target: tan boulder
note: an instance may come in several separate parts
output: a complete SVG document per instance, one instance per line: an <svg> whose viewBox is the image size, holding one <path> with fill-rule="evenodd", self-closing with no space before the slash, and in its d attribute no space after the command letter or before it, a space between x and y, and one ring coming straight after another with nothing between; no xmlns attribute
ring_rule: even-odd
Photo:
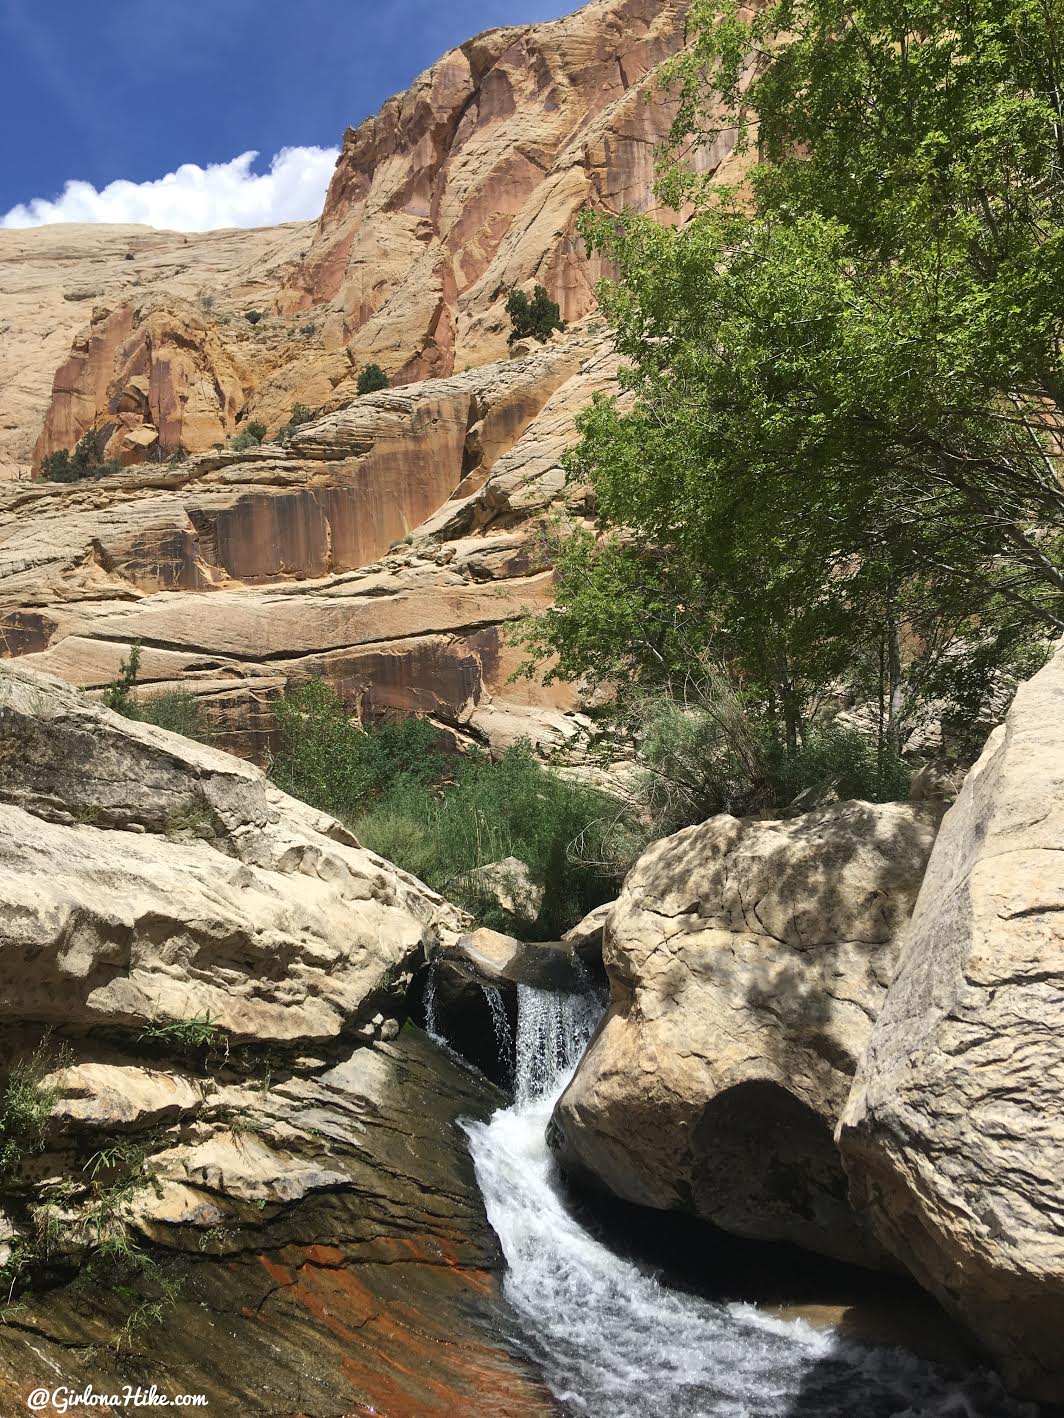
<svg viewBox="0 0 1064 1418"><path fill-rule="evenodd" d="M515 857L511 856L476 868L470 875L470 888L475 895L492 902L507 913L532 920L539 915L546 889L533 880L527 864Z"/></svg>
<svg viewBox="0 0 1064 1418"><path fill-rule="evenodd" d="M8 1023L50 1021L67 1028L103 1028L139 1036L148 1024L206 1018L228 1039L285 1044L337 1039L376 1012L376 1001L434 940L434 924L448 910L425 886L362 849L339 824L278 792L258 770L225 754L92 705L59 683L25 670L6 666L0 674L0 1009Z"/></svg>
<svg viewBox="0 0 1064 1418"><path fill-rule="evenodd" d="M881 1253L847 1203L845 1174L831 1137L893 969L939 819L937 807L850 802L783 822L716 817L653 844L633 869L606 921L604 958L611 985L611 1007L555 1112L551 1132L564 1163L626 1200L663 1210L685 1211L738 1235L788 1241L839 1259L876 1264Z"/></svg>
<svg viewBox="0 0 1064 1418"><path fill-rule="evenodd" d="M994 731L943 824L918 901L904 954L858 1071L839 1131L839 1144L851 1181L851 1196L884 1245L951 1311L969 1324L1018 1390L1049 1402L1064 1402L1064 1120L1064 719L1064 653L1020 689L1005 724Z"/></svg>

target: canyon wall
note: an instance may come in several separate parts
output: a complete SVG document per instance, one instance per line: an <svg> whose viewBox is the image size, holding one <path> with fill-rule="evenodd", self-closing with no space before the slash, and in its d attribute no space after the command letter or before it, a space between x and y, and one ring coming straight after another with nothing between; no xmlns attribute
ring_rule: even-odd
<svg viewBox="0 0 1064 1418"><path fill-rule="evenodd" d="M576 230L579 212L638 210L675 221L654 196L655 156L676 108L656 83L657 67L685 44L685 0L596 0L559 21L489 31L450 52L357 129L348 130L320 221L256 233L144 234L125 228L66 228L62 233L0 233L0 321L15 333L0 374L16 390L0 451L10 477L95 429L105 455L129 463L184 452L204 452L235 434L241 421L263 421L272 433L287 421L294 402L329 412L355 399L358 372L369 362L381 364L395 385L444 376L505 357L510 326L504 307L511 290L544 284L569 322L593 312L602 259L588 254ZM735 173L730 134L695 161L701 171ZM57 269L64 273L61 295L46 285ZM50 331L45 346L34 345L43 326Z"/></svg>

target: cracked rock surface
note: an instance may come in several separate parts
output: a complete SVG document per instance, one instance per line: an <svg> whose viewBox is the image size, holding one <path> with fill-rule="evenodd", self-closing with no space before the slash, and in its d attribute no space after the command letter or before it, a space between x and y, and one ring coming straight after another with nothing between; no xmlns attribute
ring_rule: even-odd
<svg viewBox="0 0 1064 1418"><path fill-rule="evenodd" d="M611 985L611 1008L555 1112L551 1138L564 1164L626 1200L662 1210L687 1212L739 1236L788 1241L838 1259L877 1266L884 1254L847 1202L846 1180L832 1135L895 965L942 810L936 805L844 803L788 820L771 822L718 816L652 845L634 868L605 922L604 959Z"/></svg>
<svg viewBox="0 0 1064 1418"><path fill-rule="evenodd" d="M1064 1403L1064 1130L1064 1047L1064 652L1020 688L1005 723L994 732L946 817L918 900L906 949L865 1053L842 1121L840 1143L855 1197L883 1242L932 1293L976 1332L1018 1389L1050 1402Z"/></svg>

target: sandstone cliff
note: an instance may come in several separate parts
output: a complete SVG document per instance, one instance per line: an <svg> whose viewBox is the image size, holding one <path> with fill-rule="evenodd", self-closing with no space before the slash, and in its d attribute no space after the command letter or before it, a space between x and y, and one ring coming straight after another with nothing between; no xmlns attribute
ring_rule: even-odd
<svg viewBox="0 0 1064 1418"><path fill-rule="evenodd" d="M90 349L90 341L110 315L131 326L136 308L171 298L195 303L198 308L241 319L247 309L270 304L279 288L280 275L306 248L314 230L309 222L262 230L218 231L196 234L160 232L137 226L67 225L0 232L0 480L29 475L35 445L40 437L43 451L69 446L106 411L106 393L115 373L115 339Z"/></svg>
<svg viewBox="0 0 1064 1418"><path fill-rule="evenodd" d="M80 485L14 484L0 494L0 623L4 652L83 687L98 688L113 679L132 640L143 642L142 678L149 689L181 684L203 697L225 745L254 757L272 718L262 705L290 680L321 674L330 679L356 711L371 715L394 710L424 712L462 737L501 747L524 733L550 746L573 736L574 689L508 681L518 659L503 635L504 624L549 600L552 576L526 540L536 514L567 495L559 457L573 435L573 418L595 390L610 387L616 363L594 331L579 331L530 356L371 396L300 428L286 447L274 443L244 454L218 453L178 465L138 468Z"/></svg>
<svg viewBox="0 0 1064 1418"><path fill-rule="evenodd" d="M539 280L560 303L564 319L576 320L592 309L600 264L588 260L574 226L582 208L657 210L653 193L655 149L666 133L673 109L652 87L655 67L684 44L685 0L597 0L553 23L488 31L448 54L357 130L349 130L315 238L281 296L282 310L302 310L328 303L331 321L366 359L376 359L401 381L446 372L502 356L509 326L503 309L509 290ZM705 159L710 168L723 159L727 146Z"/></svg>
<svg viewBox="0 0 1064 1418"><path fill-rule="evenodd" d="M111 455L126 463L177 451L200 452L234 434L238 418L262 420L272 432L285 422L294 402L331 410L355 398L357 371L368 362L381 363L395 384L442 376L506 356L509 325L504 306L511 289L543 283L571 322L593 310L601 260L589 257L575 229L579 211L638 209L675 221L675 214L659 208L653 191L655 155L675 109L655 84L656 67L685 43L685 0L593 0L574 14L555 22L489 31L448 54L355 131L349 129L319 224L258 233L211 233L201 237L127 237L124 229L0 235L0 318L15 335L0 375L17 388L1 453L10 475L60 449L94 427ZM704 171L733 173L728 136L696 161ZM62 296L41 287L60 261L65 272Z"/></svg>

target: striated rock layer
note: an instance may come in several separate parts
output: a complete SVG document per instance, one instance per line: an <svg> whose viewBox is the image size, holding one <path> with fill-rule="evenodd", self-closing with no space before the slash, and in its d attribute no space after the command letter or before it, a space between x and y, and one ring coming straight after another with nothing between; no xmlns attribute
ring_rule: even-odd
<svg viewBox="0 0 1064 1418"><path fill-rule="evenodd" d="M832 1135L897 959L899 944L933 843L940 809L932 805L847 803L789 820L764 822L719 816L651 845L632 871L606 922L603 953L612 991L610 1010L553 1115L552 1141L564 1164L625 1200L661 1210L685 1211L736 1235L787 1241L838 1259L876 1265L883 1254L847 1201L846 1179Z"/></svg>
<svg viewBox="0 0 1064 1418"><path fill-rule="evenodd" d="M1020 690L1004 725L996 729L944 821L918 901L905 951L872 1035L842 1119L839 1136L855 1202L883 1242L944 1305L971 1326L1019 1390L1050 1402L1064 1402L1064 1120L1064 1035L1064 651Z"/></svg>
<svg viewBox="0 0 1064 1418"><path fill-rule="evenodd" d="M552 575L528 535L545 508L582 494L566 491L559 458L573 436L575 415L597 390L611 388L616 363L595 331L583 327L533 355L367 397L298 429L288 445L209 455L172 467L134 468L80 485L18 484L0 491L0 647L83 688L99 688L114 678L133 640L143 642L142 680L149 691L179 684L202 696L225 745L252 757L261 751L272 719L265 705L289 680L324 674L358 713L420 712L459 735L500 748L525 734L551 748L575 734L573 689L509 680L519 658L504 636L505 624L549 602Z"/></svg>
<svg viewBox="0 0 1064 1418"><path fill-rule="evenodd" d="M606 270L600 255L589 255L576 229L579 212L639 210L675 222L654 196L656 150L668 132L676 104L657 84L658 67L685 44L687 0L593 0L575 13L554 22L488 31L453 50L356 130L348 130L320 221L312 234L303 226L247 235L243 251L233 233L190 238L160 233L150 257L126 236L84 238L96 261L81 262L76 235L62 244L29 232L0 241L0 315L16 333L10 378L22 385L8 439L18 467L33 446L33 468L91 428L123 464L207 448L235 433L239 420L262 420L272 433L287 421L294 402L330 411L356 398L358 371L374 361L398 384L443 376L506 356L510 323L504 309L511 290L543 284L571 322L595 309L595 283ZM63 259L86 273L67 291L69 313L22 273L29 257L39 273ZM692 160L706 174L737 175L731 133ZM172 271L163 256L179 245L187 261ZM45 350L32 346L42 324L54 330ZM60 331L75 341L64 361Z"/></svg>

